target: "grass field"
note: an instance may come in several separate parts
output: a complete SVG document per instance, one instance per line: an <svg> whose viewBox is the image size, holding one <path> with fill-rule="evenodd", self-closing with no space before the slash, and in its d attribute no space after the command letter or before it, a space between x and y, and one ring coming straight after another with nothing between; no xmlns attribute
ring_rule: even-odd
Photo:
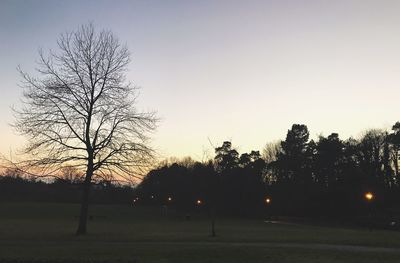
<svg viewBox="0 0 400 263"><path fill-rule="evenodd" d="M183 262L377 262L400 262L400 232L377 230L371 232L362 228L357 229L280 224L268 224L260 220L252 220L221 218L217 220L217 238L209 237L210 221L206 216L194 215L190 221L185 221L183 215L172 213L167 217L162 215L161 209L126 206L96 205L91 207L91 214L95 218L89 222L89 235L81 237L74 236L77 224L78 205L70 204L25 203L1 203L0 208L0 260L4 262ZM391 250L381 248L396 248Z"/></svg>

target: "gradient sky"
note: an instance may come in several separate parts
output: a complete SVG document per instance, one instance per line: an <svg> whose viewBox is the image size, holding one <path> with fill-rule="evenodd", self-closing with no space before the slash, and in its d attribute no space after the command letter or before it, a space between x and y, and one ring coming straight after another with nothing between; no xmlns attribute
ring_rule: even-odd
<svg viewBox="0 0 400 263"><path fill-rule="evenodd" d="M152 143L162 156L190 156L201 160L204 151L213 152L208 139L216 145L230 139L240 151L261 150L267 142L285 138L286 132L294 122L307 124L313 137L337 132L343 138L357 136L367 128L388 128L400 119L400 1L338 1L283 1L220 1L212 0L190 1L53 1L30 1L0 0L0 152L6 154L21 147L24 139L16 136L9 124L14 120L10 106L19 104L21 90L17 84L21 80L15 68L19 65L29 72L33 72L38 48L54 48L60 33L75 29L80 25L93 22L97 28L111 29L132 51L132 61L128 78L142 88L138 106L142 109L156 110L162 120Z"/></svg>

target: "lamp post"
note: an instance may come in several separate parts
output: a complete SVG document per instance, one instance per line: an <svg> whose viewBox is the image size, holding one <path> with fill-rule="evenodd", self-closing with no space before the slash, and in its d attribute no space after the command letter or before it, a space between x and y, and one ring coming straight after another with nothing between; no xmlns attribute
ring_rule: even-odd
<svg viewBox="0 0 400 263"><path fill-rule="evenodd" d="M271 203L272 199L270 197L266 197L264 201L265 201L266 210L266 214L267 220L270 220L271 219L271 215L269 213L269 207Z"/></svg>
<svg viewBox="0 0 400 263"><path fill-rule="evenodd" d="M195 208L197 212L201 211L201 206L203 205L203 201L201 199L197 199L195 202L195 207L197 208ZM187 214L186 216L186 220L190 220L190 214Z"/></svg>
<svg viewBox="0 0 400 263"><path fill-rule="evenodd" d="M167 218L168 216L168 205L173 202L171 201L173 200L171 196L170 196L167 198L167 202L163 205L163 213Z"/></svg>
<svg viewBox="0 0 400 263"><path fill-rule="evenodd" d="M369 225L369 231L372 231L372 203L375 197L373 193L371 192L366 192L364 196L367 202L368 209Z"/></svg>

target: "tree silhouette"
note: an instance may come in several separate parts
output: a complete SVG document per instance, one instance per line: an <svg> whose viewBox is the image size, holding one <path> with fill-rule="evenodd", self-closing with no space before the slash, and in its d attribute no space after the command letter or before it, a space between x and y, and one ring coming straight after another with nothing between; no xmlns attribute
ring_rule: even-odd
<svg viewBox="0 0 400 263"><path fill-rule="evenodd" d="M85 172L84 181L79 224L77 234L86 234L90 186L94 176L112 176L114 180L132 180L139 175L153 152L148 146L147 132L155 128L155 113L138 112L135 108L136 91L126 80L125 75L130 58L129 50L119 43L118 39L109 31L96 32L94 26L91 24L80 27L77 31L63 34L58 41L58 52L39 52L40 58L38 70L38 77L34 77L21 70L24 92L24 107L17 111L17 120L15 124L17 131L28 138L29 144L25 151L33 157L28 164L37 171L55 171L62 166L70 166Z"/></svg>
<svg viewBox="0 0 400 263"><path fill-rule="evenodd" d="M328 187L333 185L341 180L341 160L343 153L343 149L344 147L337 133L333 133L326 138L321 136L316 146L315 162L314 167L315 175L315 179L320 185L324 187Z"/></svg>
<svg viewBox="0 0 400 263"><path fill-rule="evenodd" d="M364 135L361 139L359 143L359 150L358 155L359 165L362 172L365 176L365 183L370 186L383 187L385 184L386 179L382 169L384 165L384 149L386 138L386 134L384 131L376 129L372 129L366 131Z"/></svg>
<svg viewBox="0 0 400 263"><path fill-rule="evenodd" d="M150 172L138 189L137 193L147 197L151 193L174 193L177 197L174 202L179 208L195 207L195 198L200 197L205 200L205 205L211 213L212 232L215 236L215 226L216 214L221 215L252 216L260 216L265 214L265 197L271 198L273 202L268 205L269 214L296 216L328 216L334 218L345 216L363 215L367 212L364 197L365 192L371 191L376 194L376 207L382 215L393 216L393 211L397 211L399 207L398 200L400 196L396 167L398 160L400 125L396 123L391 134L381 130L369 130L357 139L351 138L342 141L337 133L333 133L326 137L321 135L317 140L308 140L309 134L307 126L296 124L291 127L283 142L267 144L262 157L258 151L239 154L228 140L215 149L215 159L207 163L196 163L189 159L179 160L175 159L176 164L169 164Z"/></svg>
<svg viewBox="0 0 400 263"><path fill-rule="evenodd" d="M396 122L392 127L393 132L388 135L387 142L389 143L391 156L389 157L392 161L394 169L394 178L395 182L399 182L399 164L400 154L399 156L400 150L400 122Z"/></svg>
<svg viewBox="0 0 400 263"><path fill-rule="evenodd" d="M295 181L304 183L307 176L305 171L306 165L306 154L308 141L309 137L309 133L308 129L306 125L298 124L293 124L292 129L288 130L287 135L285 140L281 142L282 150L278 157L278 160L281 172L278 176L278 180L285 182L293 182Z"/></svg>
<svg viewBox="0 0 400 263"><path fill-rule="evenodd" d="M219 172L227 171L236 168L239 163L239 154L236 150L232 148L232 145L230 141L225 141L221 147L217 147L215 150L215 155L216 153L215 159L214 157L216 164L216 170Z"/></svg>
<svg viewBox="0 0 400 263"><path fill-rule="evenodd" d="M262 157L267 163L271 163L277 160L278 156L282 149L281 146L281 141L275 141L277 142L273 142L267 143L263 149L262 153Z"/></svg>

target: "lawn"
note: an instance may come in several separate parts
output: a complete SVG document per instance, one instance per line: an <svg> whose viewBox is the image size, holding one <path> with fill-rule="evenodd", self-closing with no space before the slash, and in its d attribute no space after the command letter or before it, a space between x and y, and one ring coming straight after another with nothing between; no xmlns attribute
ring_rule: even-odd
<svg viewBox="0 0 400 263"><path fill-rule="evenodd" d="M88 236L78 237L74 235L77 224L78 204L23 203L2 203L0 207L0 259L4 262L165 262L381 262L399 262L400 253L396 251L374 251L374 247L400 248L400 232L377 230L370 232L364 228L353 229L349 228L278 224L268 224L261 220L249 219L217 218L217 238L209 237L210 221L207 216L194 214L189 222L185 220L183 214L170 212L168 216L163 215L161 209L141 207L108 205L93 205L90 213L94 217L89 223ZM372 247L371 251L367 249L352 246ZM330 244L335 246L320 246L320 244ZM346 245L343 249L340 245Z"/></svg>

